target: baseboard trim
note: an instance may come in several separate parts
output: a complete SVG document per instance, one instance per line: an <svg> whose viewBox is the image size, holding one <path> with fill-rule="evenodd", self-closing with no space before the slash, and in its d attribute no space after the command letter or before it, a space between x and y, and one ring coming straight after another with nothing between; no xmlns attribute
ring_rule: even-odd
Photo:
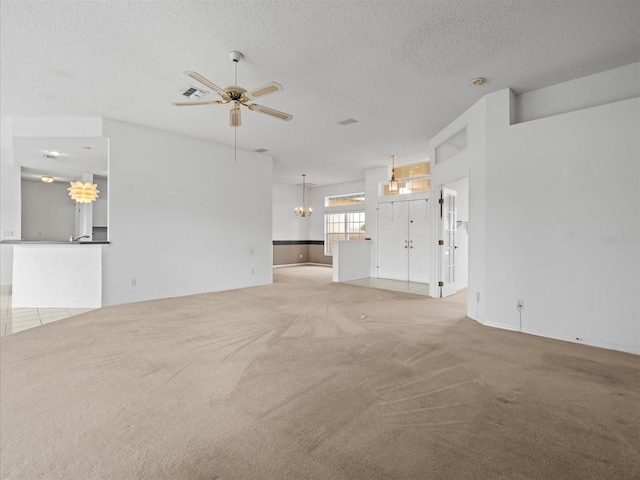
<svg viewBox="0 0 640 480"><path fill-rule="evenodd" d="M490 322L483 323L481 322L477 322L485 326L523 333L530 335L582 345L633 354L640 355L640 347L635 347L631 346L614 344L586 338L574 337L563 335L552 334L524 328L522 330L512 325Z"/></svg>
<svg viewBox="0 0 640 480"><path fill-rule="evenodd" d="M317 266L328 267L332 267L332 265L331 264L327 264L308 262L304 262L306 263L285 264L279 265L273 265L273 268L289 267L298 266Z"/></svg>

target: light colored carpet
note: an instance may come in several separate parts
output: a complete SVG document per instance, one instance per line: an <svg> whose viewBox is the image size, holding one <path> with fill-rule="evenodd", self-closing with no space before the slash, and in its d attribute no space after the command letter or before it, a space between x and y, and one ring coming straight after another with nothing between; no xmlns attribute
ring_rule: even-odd
<svg viewBox="0 0 640 480"><path fill-rule="evenodd" d="M640 362L636 356L483 327L464 316L464 295L438 300L409 294L331 283L331 270L323 267L296 267L274 270L274 285L105 308L0 339L1 361L0 421L1 433L0 475L5 479L332 479L631 479L640 477Z"/></svg>

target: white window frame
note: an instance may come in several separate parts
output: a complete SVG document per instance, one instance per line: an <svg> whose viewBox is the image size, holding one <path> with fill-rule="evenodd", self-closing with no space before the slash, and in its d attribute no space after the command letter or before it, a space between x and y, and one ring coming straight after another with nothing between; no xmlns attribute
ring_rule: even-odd
<svg viewBox="0 0 640 480"><path fill-rule="evenodd" d="M332 245L333 241L356 240L363 240L365 233L363 229L356 232L349 232L349 225L358 224L362 226L366 225L365 210L365 196L364 192L355 193L325 197L324 222L324 254L327 256L332 256ZM333 225L342 224L336 231L328 231L335 229L330 229L329 222L331 215L343 215L341 222L331 222ZM347 204L335 206L328 206L331 200L335 199L344 200ZM356 213L359 219L354 222L353 217ZM330 238L330 235L336 235L341 236L338 238ZM358 200L354 203L350 203L350 200Z"/></svg>

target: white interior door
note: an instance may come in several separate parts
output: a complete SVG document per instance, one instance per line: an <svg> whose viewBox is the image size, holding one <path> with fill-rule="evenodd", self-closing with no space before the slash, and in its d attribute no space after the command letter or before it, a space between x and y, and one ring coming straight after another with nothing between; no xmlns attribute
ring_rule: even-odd
<svg viewBox="0 0 640 480"><path fill-rule="evenodd" d="M414 200L409 202L409 281L414 282L429 283L429 265L428 260L429 256L427 238L427 224L428 200Z"/></svg>
<svg viewBox="0 0 640 480"><path fill-rule="evenodd" d="M377 265L378 277L399 280L408 280L409 243L408 228L408 202L378 203L377 214Z"/></svg>
<svg viewBox="0 0 640 480"><path fill-rule="evenodd" d="M453 294L457 292L455 273L456 233L456 213L457 209L456 204L456 199L457 191L443 187L441 197L441 221L439 246L440 252L440 283L441 297L445 297Z"/></svg>

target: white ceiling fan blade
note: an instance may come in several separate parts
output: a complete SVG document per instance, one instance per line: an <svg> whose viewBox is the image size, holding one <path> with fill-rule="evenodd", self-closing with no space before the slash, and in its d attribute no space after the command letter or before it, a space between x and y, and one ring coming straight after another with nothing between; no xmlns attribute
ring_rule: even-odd
<svg viewBox="0 0 640 480"><path fill-rule="evenodd" d="M185 71L184 74L192 78L215 91L222 96L226 95L226 92L221 88L211 82L207 79L196 72L190 71Z"/></svg>
<svg viewBox="0 0 640 480"><path fill-rule="evenodd" d="M283 87L279 84L275 82L272 82L268 84L257 88L251 91L246 93L245 96L250 99L260 97L283 90Z"/></svg>
<svg viewBox="0 0 640 480"><path fill-rule="evenodd" d="M217 100L208 100L204 101L184 102L172 102L172 105L177 106L185 106L206 105L223 104L227 102L225 102Z"/></svg>
<svg viewBox="0 0 640 480"><path fill-rule="evenodd" d="M247 105L250 110L252 110L269 115L282 120L287 121L292 120L293 116L289 114L273 109L259 105L255 104L250 104L252 105Z"/></svg>

